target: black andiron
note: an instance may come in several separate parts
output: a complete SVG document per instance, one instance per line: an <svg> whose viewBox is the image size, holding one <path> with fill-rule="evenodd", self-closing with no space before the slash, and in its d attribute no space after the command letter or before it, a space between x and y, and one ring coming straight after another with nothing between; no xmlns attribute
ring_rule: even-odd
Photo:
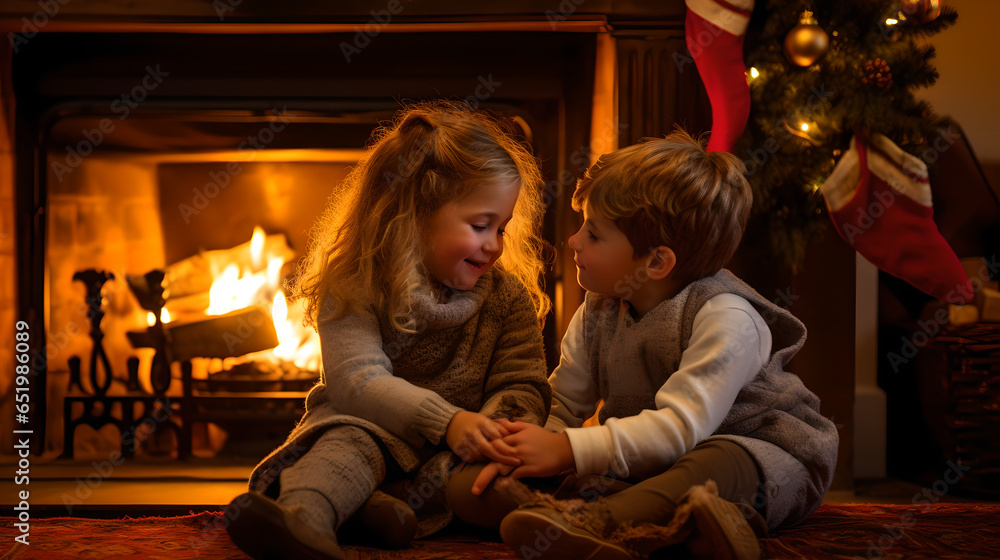
<svg viewBox="0 0 1000 560"><path fill-rule="evenodd" d="M73 279L85 283L88 313L91 323L90 337L93 343L89 364L90 391L83 386L81 374L81 359L75 355L69 359L70 379L67 396L64 401L64 456L73 458L75 430L81 425L88 425L96 431L108 424L116 426L121 434L121 455L127 458L134 456L137 444L151 433L139 430L144 424L153 431L166 427L177 435L180 459L190 452L190 433L171 417L180 410L182 402L173 402L165 395L170 383L170 362L167 356L164 329L159 317L164 302L162 282L164 274L158 269L141 276L127 278L143 309L155 313L157 320L144 334L146 345L157 349L152 364L150 379L153 392L144 391L139 381L139 360L135 356L127 360L128 375L124 394L108 395L114 379L113 370L103 348L101 324L104 314L102 307L102 288L106 282L115 278L112 273L90 269L74 273ZM74 417L74 405L82 405L82 413ZM99 363L103 370L103 377L98 370Z"/></svg>
<svg viewBox="0 0 1000 560"><path fill-rule="evenodd" d="M191 360L197 358L230 358L276 347L278 340L269 314L257 305L222 315L209 317L193 322L164 325L160 317L166 301L163 270L154 270L142 276L127 275L126 280L141 307L155 316L155 322L144 331L125 333L134 348L151 348L155 351L149 376L152 393L144 389L139 381L139 359L132 357L127 361L128 373L124 394L108 395L114 375L101 343L103 336L100 325L103 316L101 290L104 284L115 277L103 271L85 270L73 276L86 284L93 345L90 363L90 391L81 382L80 357L70 357L70 392L64 401L65 423L64 456L72 457L75 428L87 424L96 430L107 424L118 426L122 436L122 455L129 458L135 454L136 444L149 434L138 429L144 424L155 430L165 426L177 436L178 458L188 458L192 451L192 425L196 422L215 422L252 430L257 428L287 433L301 414L306 391L315 381L315 374L300 375L294 380L280 380L277 384L288 388L273 387L274 383L241 383L240 366L226 372L228 381L193 380ZM181 374L181 395L171 398L166 395L172 384L171 367L172 362L179 362ZM103 364L104 376L99 375L97 363ZM81 405L84 409L74 417L73 410ZM241 369L256 370L252 364Z"/></svg>

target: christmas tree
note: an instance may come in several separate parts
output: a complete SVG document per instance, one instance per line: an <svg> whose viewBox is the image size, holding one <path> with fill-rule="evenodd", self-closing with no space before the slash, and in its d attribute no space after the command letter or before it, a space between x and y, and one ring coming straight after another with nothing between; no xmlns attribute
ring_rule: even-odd
<svg viewBox="0 0 1000 560"><path fill-rule="evenodd" d="M750 117L745 131L733 151L747 163L750 182L754 192L754 223L768 231L772 252L793 270L802 262L808 244L827 231L824 198L819 188L829 176L859 130L888 137L905 152L920 158L934 141L941 121L926 103L915 97L914 90L932 85L939 76L931 63L935 49L922 41L955 23L958 13L934 0L767 0L756 4L744 48L751 98Z"/></svg>

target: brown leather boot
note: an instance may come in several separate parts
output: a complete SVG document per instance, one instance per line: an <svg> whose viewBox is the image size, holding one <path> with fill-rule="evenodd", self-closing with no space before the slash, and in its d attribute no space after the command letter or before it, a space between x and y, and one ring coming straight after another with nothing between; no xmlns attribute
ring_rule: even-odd
<svg viewBox="0 0 1000 560"><path fill-rule="evenodd" d="M290 558L309 560L345 560L346 556L341 549L332 530L328 534L317 531L298 518L295 511L283 508L270 498L260 493L250 492L238 496L225 509L225 516L229 521L226 530L235 544L255 560L279 560Z"/></svg>
<svg viewBox="0 0 1000 560"><path fill-rule="evenodd" d="M746 511L737 504L728 501L718 496L717 488L714 481L708 480L705 485L694 486L683 496L678 511L689 510L692 530L684 544L696 560L758 560L762 554L756 533L766 534L766 525L756 512L750 512L749 519Z"/></svg>
<svg viewBox="0 0 1000 560"><path fill-rule="evenodd" d="M500 526L500 533L503 541L515 551L521 558L551 560L633 560L633 556L625 549L603 538L599 529L574 515L549 507L539 505L522 507L505 516Z"/></svg>
<svg viewBox="0 0 1000 560"><path fill-rule="evenodd" d="M374 535L378 548L403 548L409 546L416 533L417 527L417 520L414 511L404 502L384 492L376 490L354 517Z"/></svg>
<svg viewBox="0 0 1000 560"><path fill-rule="evenodd" d="M619 527L607 538L625 548L637 558L644 558L656 550L666 547L685 549L689 557L699 560L757 560L762 556L757 536L766 536L766 523L752 508L748 511L738 504L730 502L718 496L717 485L710 479L706 484L692 487L684 494L670 521L662 525L649 523L629 524Z"/></svg>

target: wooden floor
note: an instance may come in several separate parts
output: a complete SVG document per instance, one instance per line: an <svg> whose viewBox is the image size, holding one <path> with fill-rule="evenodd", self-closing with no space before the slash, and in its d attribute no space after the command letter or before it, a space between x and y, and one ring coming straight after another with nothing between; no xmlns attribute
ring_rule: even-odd
<svg viewBox="0 0 1000 560"><path fill-rule="evenodd" d="M0 456L0 466L5 476L0 482L0 494L5 510L20 490L28 489L32 516L80 516L89 517L161 515L182 515L191 512L218 510L246 489L246 481L253 467L253 462L211 459L198 459L157 463L128 461L116 466L108 462L76 462L63 459L31 459L29 486L15 486L16 459L11 456ZM919 485L896 480L857 481L854 490L835 490L828 493L824 503L863 503L908 504L924 489ZM941 502L981 502L985 501L945 495Z"/></svg>

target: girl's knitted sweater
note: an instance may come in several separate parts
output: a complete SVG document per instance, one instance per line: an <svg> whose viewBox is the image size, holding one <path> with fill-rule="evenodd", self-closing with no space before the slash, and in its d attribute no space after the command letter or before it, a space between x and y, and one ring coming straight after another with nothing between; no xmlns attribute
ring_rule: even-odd
<svg viewBox="0 0 1000 560"><path fill-rule="evenodd" d="M371 305L319 325L324 371L319 383L308 393L305 413L284 444L261 461L250 476L250 490L264 492L271 488L283 468L295 462L325 429L339 425L360 426L381 442L404 472L413 473L437 453L450 452L443 440L450 420L460 410L476 411L493 418L504 417L539 424L545 420L551 399L539 322L526 288L514 276L494 268L483 275L472 290L455 293L443 303L428 289L415 290L412 301L418 333L400 333L390 325L387 314L376 314Z"/></svg>

